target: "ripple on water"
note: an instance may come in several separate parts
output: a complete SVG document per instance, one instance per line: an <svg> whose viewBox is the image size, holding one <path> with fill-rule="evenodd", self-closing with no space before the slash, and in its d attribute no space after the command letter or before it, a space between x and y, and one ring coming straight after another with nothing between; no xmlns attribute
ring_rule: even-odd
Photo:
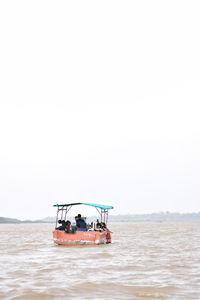
<svg viewBox="0 0 200 300"><path fill-rule="evenodd" d="M115 299L130 300L153 299L179 300L194 299L200 299L200 290L199 283L200 265L199 261L200 253L199 241L200 237L200 223L159 223L133 223L112 223L111 228L114 233L114 241L113 245L93 246L59 247L53 245L51 234L52 224L43 224L41 229L41 224L32 224L24 226L0 225L1 235L0 253L0 300L30 300L91 299L100 300Z"/></svg>

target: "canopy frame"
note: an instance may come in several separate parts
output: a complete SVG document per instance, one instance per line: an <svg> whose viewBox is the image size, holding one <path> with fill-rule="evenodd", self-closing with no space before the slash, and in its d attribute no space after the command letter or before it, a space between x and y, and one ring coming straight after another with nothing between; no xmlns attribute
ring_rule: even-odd
<svg viewBox="0 0 200 300"><path fill-rule="evenodd" d="M59 214L61 219L62 220L66 221L66 217L68 213L72 206L77 205L82 205L80 204L87 205L95 207L98 212L100 216L100 221L105 223L107 226L108 218L108 213L109 209L113 209L113 207L111 206L95 204L91 203L87 203L79 202L79 203L61 204L56 204L52 206L57 207L56 225L55 228L57 228Z"/></svg>

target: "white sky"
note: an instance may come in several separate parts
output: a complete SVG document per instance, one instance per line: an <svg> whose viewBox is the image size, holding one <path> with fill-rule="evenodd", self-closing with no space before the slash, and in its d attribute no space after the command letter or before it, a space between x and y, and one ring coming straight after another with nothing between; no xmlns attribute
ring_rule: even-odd
<svg viewBox="0 0 200 300"><path fill-rule="evenodd" d="M112 214L128 213L144 213L164 211L195 212L200 211L200 64L200 1L141 1L108 1L44 1L8 1L0 1L0 178L0 216L34 219L54 215L56 210L51 207L55 203L82 201L113 205L115 208Z"/></svg>

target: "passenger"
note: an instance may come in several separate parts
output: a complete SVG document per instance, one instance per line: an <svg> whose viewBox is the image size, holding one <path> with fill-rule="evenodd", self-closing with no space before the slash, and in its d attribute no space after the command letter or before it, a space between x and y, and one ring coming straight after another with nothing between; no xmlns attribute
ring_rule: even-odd
<svg viewBox="0 0 200 300"><path fill-rule="evenodd" d="M96 224L97 228L101 228L101 224L97 218Z"/></svg>
<svg viewBox="0 0 200 300"><path fill-rule="evenodd" d="M93 228L93 222L87 224L87 229L90 230Z"/></svg>
<svg viewBox="0 0 200 300"><path fill-rule="evenodd" d="M65 231L66 233L70 233L70 227L71 223L68 219L65 226Z"/></svg>
<svg viewBox="0 0 200 300"><path fill-rule="evenodd" d="M85 218L82 217L81 214L78 214L78 218L79 220L83 220L83 222Z"/></svg>
<svg viewBox="0 0 200 300"><path fill-rule="evenodd" d="M61 224L63 222L60 220L58 220L58 224Z"/></svg>
<svg viewBox="0 0 200 300"><path fill-rule="evenodd" d="M77 230L80 231L87 231L87 225L84 219L84 218L81 217L81 214L78 214L77 218L77 220L75 216L77 227L78 227Z"/></svg>
<svg viewBox="0 0 200 300"><path fill-rule="evenodd" d="M89 223L87 225L87 230L92 231L94 229L93 226L93 222Z"/></svg>
<svg viewBox="0 0 200 300"><path fill-rule="evenodd" d="M75 233L77 229L76 223L74 220L71 224L71 232L74 233Z"/></svg>
<svg viewBox="0 0 200 300"><path fill-rule="evenodd" d="M66 229L66 225L65 220L61 220L63 221L59 220L58 223L61 224L63 224L55 229L58 230L65 230Z"/></svg>
<svg viewBox="0 0 200 300"><path fill-rule="evenodd" d="M106 225L103 221L101 224L101 228L104 230L107 229Z"/></svg>

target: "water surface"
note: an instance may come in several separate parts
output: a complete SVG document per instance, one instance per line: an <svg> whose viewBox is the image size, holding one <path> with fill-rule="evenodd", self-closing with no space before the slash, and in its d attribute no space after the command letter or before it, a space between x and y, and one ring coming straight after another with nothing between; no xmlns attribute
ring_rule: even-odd
<svg viewBox="0 0 200 300"><path fill-rule="evenodd" d="M187 300L200 299L200 222L189 222L177 223L173 222L165 223L148 223L110 223L110 228L113 232L113 244L89 246L57 246L53 244L51 233L53 224L32 224L0 225L1 240L0 247L0 300L26 300L99 299L105 300L112 299L134 299L138 300L147 299L182 299Z"/></svg>

